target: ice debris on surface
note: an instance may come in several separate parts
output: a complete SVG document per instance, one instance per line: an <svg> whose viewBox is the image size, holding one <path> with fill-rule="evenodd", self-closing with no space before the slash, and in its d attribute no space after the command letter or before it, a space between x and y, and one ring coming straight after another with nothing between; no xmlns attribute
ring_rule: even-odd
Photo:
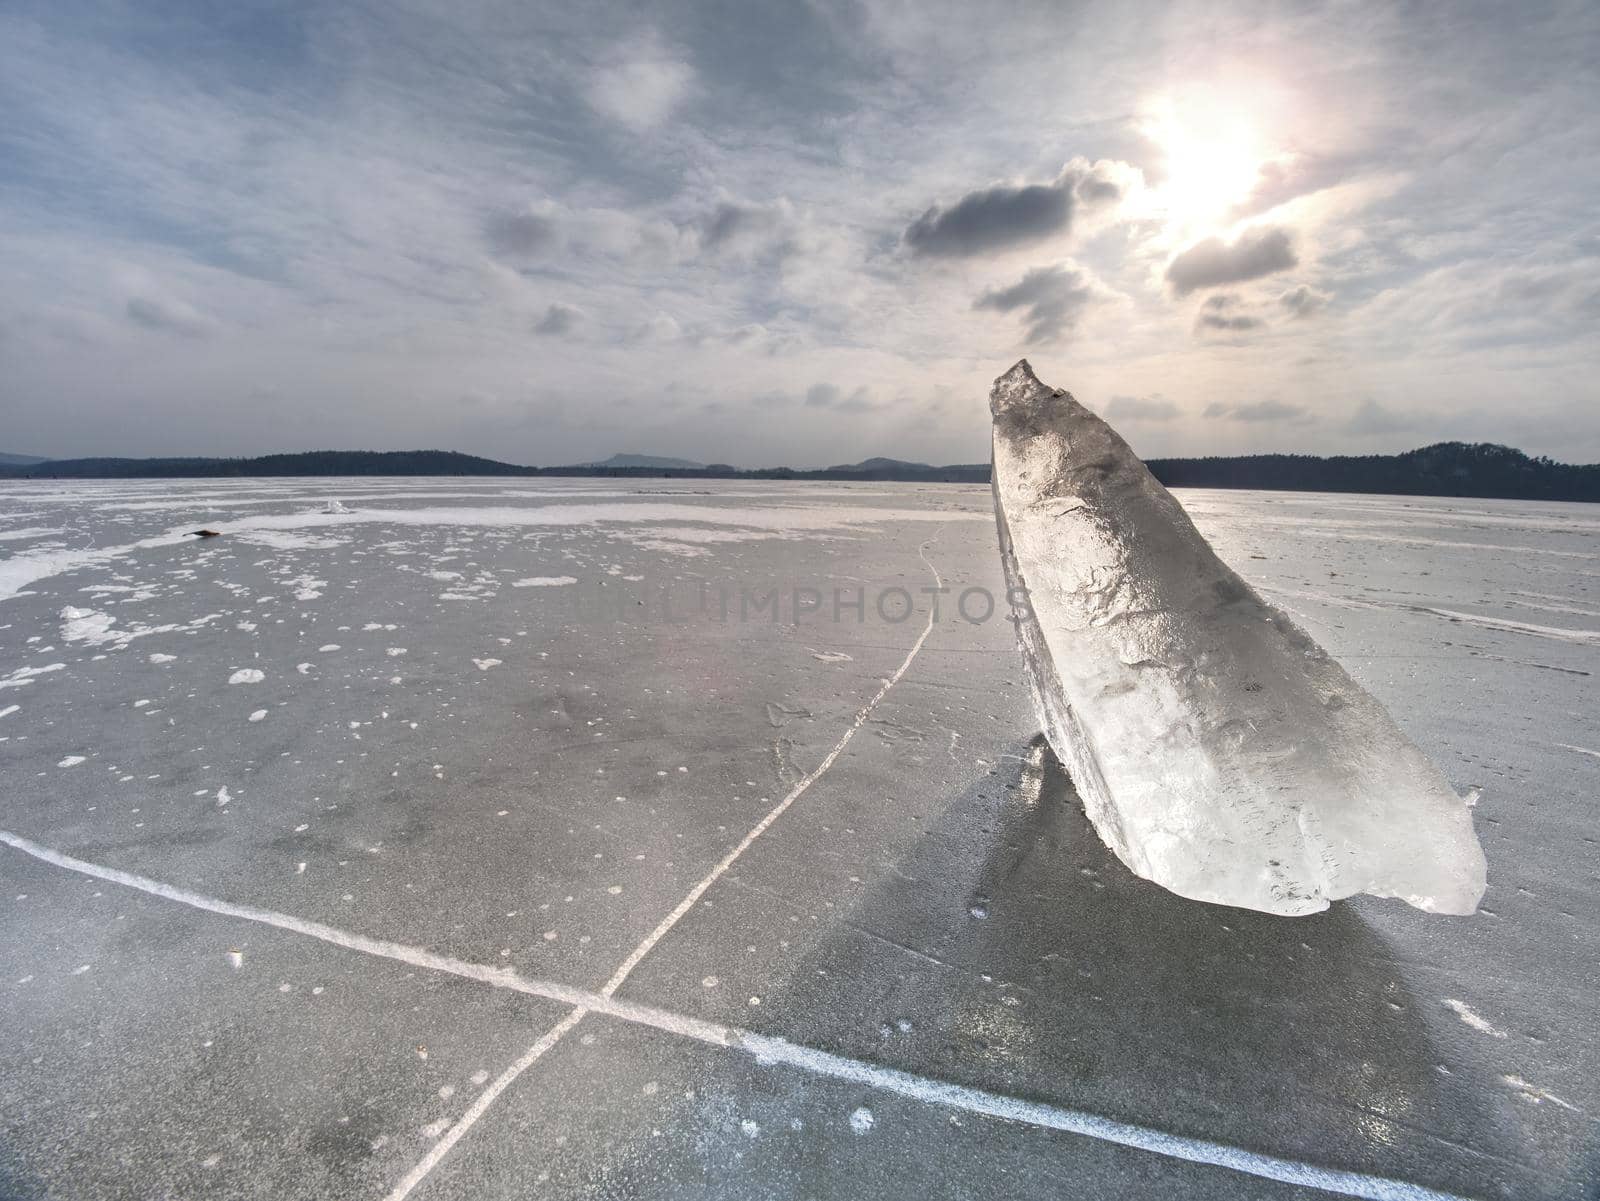
<svg viewBox="0 0 1600 1201"><path fill-rule="evenodd" d="M1041 384L1024 359L997 380L991 393L994 499L1003 567L1015 604L1018 636L1033 694L1049 743L1069 771L1098 834L1132 871L1184 897L1287 915L1308 914L1357 893L1400 898L1425 911L1472 914L1485 889L1485 862L1467 806L1436 767L1326 651L1222 562L1181 507L1114 430L1064 391Z"/></svg>

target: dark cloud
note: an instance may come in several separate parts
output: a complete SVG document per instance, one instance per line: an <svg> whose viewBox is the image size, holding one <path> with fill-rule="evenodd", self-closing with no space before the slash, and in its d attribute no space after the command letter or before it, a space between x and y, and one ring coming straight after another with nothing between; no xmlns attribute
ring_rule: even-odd
<svg viewBox="0 0 1600 1201"><path fill-rule="evenodd" d="M1112 202L1123 193L1113 163L1073 160L1052 183L1024 185L1000 184L970 192L948 207L932 206L907 228L902 239L913 255L933 257L962 257L991 252L1069 232L1077 208Z"/></svg>
<svg viewBox="0 0 1600 1201"><path fill-rule="evenodd" d="M1201 332L1211 331L1242 332L1261 327L1264 323L1260 318L1243 311L1240 298L1234 294L1218 294L1207 298L1201 306L1196 318L1196 329Z"/></svg>
<svg viewBox="0 0 1600 1201"><path fill-rule="evenodd" d="M1278 303L1287 310L1296 318L1307 318L1324 308L1331 298L1329 294L1315 290L1303 283L1285 291L1278 296Z"/></svg>
<svg viewBox="0 0 1600 1201"><path fill-rule="evenodd" d="M701 222L699 228L701 244L704 248L713 249L729 241L741 233L750 231L753 227L770 228L769 214L761 208L728 202L719 203Z"/></svg>
<svg viewBox="0 0 1600 1201"><path fill-rule="evenodd" d="M1125 396L1121 395L1112 397L1105 408L1106 416L1126 421L1171 421L1182 415L1177 405L1157 394L1146 397Z"/></svg>
<svg viewBox="0 0 1600 1201"><path fill-rule="evenodd" d="M837 386L830 383L818 383L808 389L805 398L805 405L812 407L831 407L839 401L842 395L841 391Z"/></svg>
<svg viewBox="0 0 1600 1201"><path fill-rule="evenodd" d="M549 248L556 239L555 223L546 217L526 211L513 213L500 213L491 216L484 224L484 237L491 250L498 256L513 258L527 258L538 254Z"/></svg>
<svg viewBox="0 0 1600 1201"><path fill-rule="evenodd" d="M551 304L544 315L534 326L535 332L543 335L560 336L571 333L585 320L586 314L575 306L557 302Z"/></svg>
<svg viewBox="0 0 1600 1201"><path fill-rule="evenodd" d="M1250 423L1293 422L1307 422L1315 419L1305 406L1270 400L1241 404L1229 404L1221 402L1214 402L1206 407L1202 415L1208 418L1221 418Z"/></svg>
<svg viewBox="0 0 1600 1201"><path fill-rule="evenodd" d="M1123 182L1119 177L1118 164L1103 161L1099 161L1082 170L1074 187L1075 197L1086 206L1111 203L1121 198L1124 190Z"/></svg>
<svg viewBox="0 0 1600 1201"><path fill-rule="evenodd" d="M1298 262L1289 231L1280 227L1265 226L1246 230L1231 244L1213 237L1194 244L1175 257L1167 267L1166 278L1179 297L1199 289L1252 280L1294 267Z"/></svg>
<svg viewBox="0 0 1600 1201"><path fill-rule="evenodd" d="M702 252L714 255L728 253L751 257L768 255L785 256L797 249L797 221L792 206L784 199L768 204L750 203L734 199L723 199L691 225Z"/></svg>
<svg viewBox="0 0 1600 1201"><path fill-rule="evenodd" d="M931 207L905 231L904 241L914 254L929 256L966 256L993 251L1067 231L1072 217L1072 191L1053 185L999 186L970 193L949 208Z"/></svg>
<svg viewBox="0 0 1600 1201"><path fill-rule="evenodd" d="M1030 270L1016 285L983 293L974 303L974 309L1004 312L1026 309L1027 335L1028 341L1053 341L1074 328L1084 311L1093 300L1094 290L1087 276L1076 268L1057 265Z"/></svg>

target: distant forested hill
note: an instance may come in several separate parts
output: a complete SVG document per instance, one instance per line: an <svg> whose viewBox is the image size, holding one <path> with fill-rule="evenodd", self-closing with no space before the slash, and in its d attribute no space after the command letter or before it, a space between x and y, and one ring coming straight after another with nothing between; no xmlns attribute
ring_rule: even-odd
<svg viewBox="0 0 1600 1201"><path fill-rule="evenodd" d="M1169 486L1345 492L1600 502L1600 465L1568 465L1495 444L1447 442L1395 455L1325 457L1289 454L1148 460L1152 473ZM562 477L808 479L988 483L988 464L929 465L882 458L819 470L772 468L743 470L724 464L690 468L609 464L535 468L449 451L428 450L403 452L323 451L236 459L192 458L55 460L25 465L0 465L0 478L190 478L272 476L557 476Z"/></svg>
<svg viewBox="0 0 1600 1201"><path fill-rule="evenodd" d="M0 467L0 476L30 478L192 478L276 476L535 475L540 469L513 465L451 451L421 450L396 452L349 451L320 451L278 454L249 458L91 458L49 461L21 467Z"/></svg>
<svg viewBox="0 0 1600 1201"><path fill-rule="evenodd" d="M1496 444L1445 442L1394 455L1320 457L1307 455L1274 454L1215 458L1150 460L1147 465L1168 486L1209 487L1583 501L1600 501L1600 464L1568 465Z"/></svg>

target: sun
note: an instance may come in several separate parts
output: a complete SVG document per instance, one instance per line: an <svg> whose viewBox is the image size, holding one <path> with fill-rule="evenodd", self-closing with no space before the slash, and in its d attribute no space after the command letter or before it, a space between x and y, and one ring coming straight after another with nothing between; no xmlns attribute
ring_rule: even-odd
<svg viewBox="0 0 1600 1201"><path fill-rule="evenodd" d="M1174 238L1191 238L1215 233L1232 222L1231 213L1248 198L1270 156L1259 119L1245 100L1201 91L1180 97L1164 96L1150 103L1143 133L1156 145L1162 156L1162 181L1152 192L1153 207L1164 216Z"/></svg>

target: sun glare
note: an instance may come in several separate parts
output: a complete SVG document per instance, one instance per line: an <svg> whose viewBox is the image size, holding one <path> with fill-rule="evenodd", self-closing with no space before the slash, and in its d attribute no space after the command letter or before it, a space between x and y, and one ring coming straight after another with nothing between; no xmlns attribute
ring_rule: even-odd
<svg viewBox="0 0 1600 1201"><path fill-rule="evenodd" d="M1163 180L1154 190L1153 200L1175 236L1186 238L1214 233L1231 223L1229 213L1249 196L1269 155L1257 120L1245 105L1208 95L1163 98L1152 104L1144 131L1163 153Z"/></svg>

